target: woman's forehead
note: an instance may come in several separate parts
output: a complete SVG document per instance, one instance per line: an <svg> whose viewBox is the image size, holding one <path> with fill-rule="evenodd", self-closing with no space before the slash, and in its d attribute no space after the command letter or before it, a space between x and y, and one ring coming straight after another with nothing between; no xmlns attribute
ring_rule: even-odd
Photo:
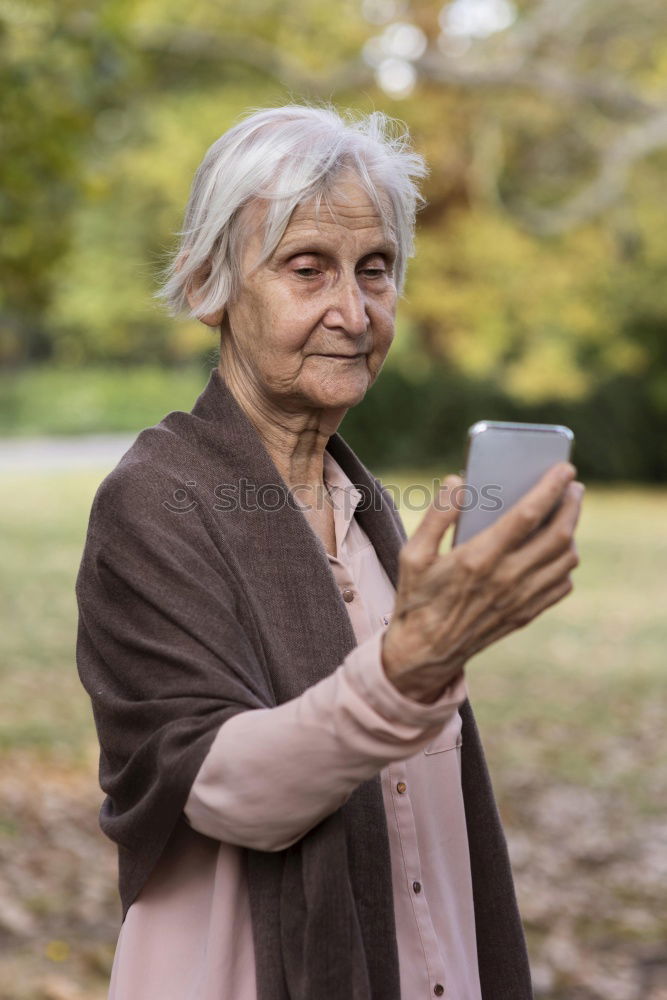
<svg viewBox="0 0 667 1000"><path fill-rule="evenodd" d="M326 192L297 204L292 212L282 235L271 254L316 237L327 238L337 242L348 236L386 246L387 251L395 253L397 248L392 224L393 212L390 200L383 190L378 189L377 194L381 209L358 177L350 171L346 171ZM255 246L255 254L261 251L267 218L270 210L270 202L263 199L258 199L246 206L243 224L249 244Z"/></svg>
<svg viewBox="0 0 667 1000"><path fill-rule="evenodd" d="M283 245L308 233L318 233L324 235L346 234L387 236L390 230L391 208L389 200L383 192L378 192L382 211L361 182L355 178L346 178L336 183L322 198L313 198L297 205L293 211L279 245Z"/></svg>
<svg viewBox="0 0 667 1000"><path fill-rule="evenodd" d="M289 220L285 235L296 230L306 228L328 229L333 228L342 228L352 230L359 230L383 227L383 218L376 205L364 191L362 197L349 199L341 197L340 193L334 189L328 197L324 198L318 203L313 200L297 205Z"/></svg>

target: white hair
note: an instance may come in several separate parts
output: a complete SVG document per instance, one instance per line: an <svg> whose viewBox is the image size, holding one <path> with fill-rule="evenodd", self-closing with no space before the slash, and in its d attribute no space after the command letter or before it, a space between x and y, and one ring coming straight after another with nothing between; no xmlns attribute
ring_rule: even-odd
<svg viewBox="0 0 667 1000"><path fill-rule="evenodd" d="M195 174L178 246L158 293L174 315L188 308L188 292L197 289L197 305L188 314L198 318L222 309L240 288L240 260L245 232L241 212L256 199L266 200L262 261L268 259L280 242L295 207L313 198L318 205L344 169L352 168L382 215L385 226L397 243L395 275L398 292L402 290L407 261L412 254L416 210L423 201L415 182L428 172L423 158L412 150L408 133L401 124L376 111L368 115L339 114L333 107L291 106L254 110L212 144ZM387 218L388 200L391 218Z"/></svg>

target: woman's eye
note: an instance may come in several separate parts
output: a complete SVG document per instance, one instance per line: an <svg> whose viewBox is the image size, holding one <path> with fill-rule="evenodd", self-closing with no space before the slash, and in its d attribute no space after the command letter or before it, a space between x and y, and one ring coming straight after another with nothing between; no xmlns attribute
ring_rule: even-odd
<svg viewBox="0 0 667 1000"><path fill-rule="evenodd" d="M387 274L386 268L376 267L366 267L368 268L363 268L361 273L365 275L367 278L374 279L381 278Z"/></svg>
<svg viewBox="0 0 667 1000"><path fill-rule="evenodd" d="M294 272L300 276L307 278L316 277L320 273L318 269L314 267L305 267L296 268Z"/></svg>

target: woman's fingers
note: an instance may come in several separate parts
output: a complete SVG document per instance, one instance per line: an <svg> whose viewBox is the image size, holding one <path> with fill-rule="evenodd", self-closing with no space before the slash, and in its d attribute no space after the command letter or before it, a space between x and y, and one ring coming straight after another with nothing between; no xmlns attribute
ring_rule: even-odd
<svg viewBox="0 0 667 1000"><path fill-rule="evenodd" d="M559 502L565 489L576 473L575 467L570 462L560 462L547 471L533 488L527 493L498 520L465 543L471 550L471 555L482 557L490 567L504 554L517 548L535 531Z"/></svg>
<svg viewBox="0 0 667 1000"><path fill-rule="evenodd" d="M506 609L527 607L532 601L533 597L556 585L578 566L579 562L578 554L574 544L571 540L566 548L558 557L547 562L535 569L512 587L499 596L493 603L493 607L502 614Z"/></svg>
<svg viewBox="0 0 667 1000"><path fill-rule="evenodd" d="M475 640L470 644L468 656L471 656L514 631L525 626L549 607L561 600L571 592L574 586L569 575L560 579L532 597L530 601L517 610L512 615L498 614L489 618L486 625L482 625Z"/></svg>
<svg viewBox="0 0 667 1000"><path fill-rule="evenodd" d="M462 485L461 476L449 475L444 480L438 493L411 537L400 552L405 562L413 561L419 565L424 565L437 556L441 541L446 531L458 519L459 511L455 503L456 489Z"/></svg>
<svg viewBox="0 0 667 1000"><path fill-rule="evenodd" d="M578 482L569 482L562 501L552 520L523 545L511 552L505 558L502 572L505 581L520 581L526 574L555 559L571 545L575 529L580 515L584 486Z"/></svg>
<svg viewBox="0 0 667 1000"><path fill-rule="evenodd" d="M410 540L403 546L395 614L386 639L391 668L397 675L440 664L462 666L471 655L510 632L520 628L572 589L570 574L579 562L572 538L579 514L583 486L572 481L576 471L573 465L563 462L549 470L533 488L495 524L439 558L439 548L446 530L457 520L456 489L462 482L458 476L447 477L435 502L431 505Z"/></svg>

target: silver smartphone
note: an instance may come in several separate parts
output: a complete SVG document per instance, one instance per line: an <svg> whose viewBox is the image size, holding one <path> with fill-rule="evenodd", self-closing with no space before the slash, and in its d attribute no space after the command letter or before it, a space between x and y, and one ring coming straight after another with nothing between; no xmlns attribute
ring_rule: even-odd
<svg viewBox="0 0 667 1000"><path fill-rule="evenodd" d="M559 462L570 460L574 438L573 431L562 425L480 421L469 428L464 486L456 492L456 502L460 512L455 528L453 545L460 545L493 523L534 486L548 469Z"/></svg>

